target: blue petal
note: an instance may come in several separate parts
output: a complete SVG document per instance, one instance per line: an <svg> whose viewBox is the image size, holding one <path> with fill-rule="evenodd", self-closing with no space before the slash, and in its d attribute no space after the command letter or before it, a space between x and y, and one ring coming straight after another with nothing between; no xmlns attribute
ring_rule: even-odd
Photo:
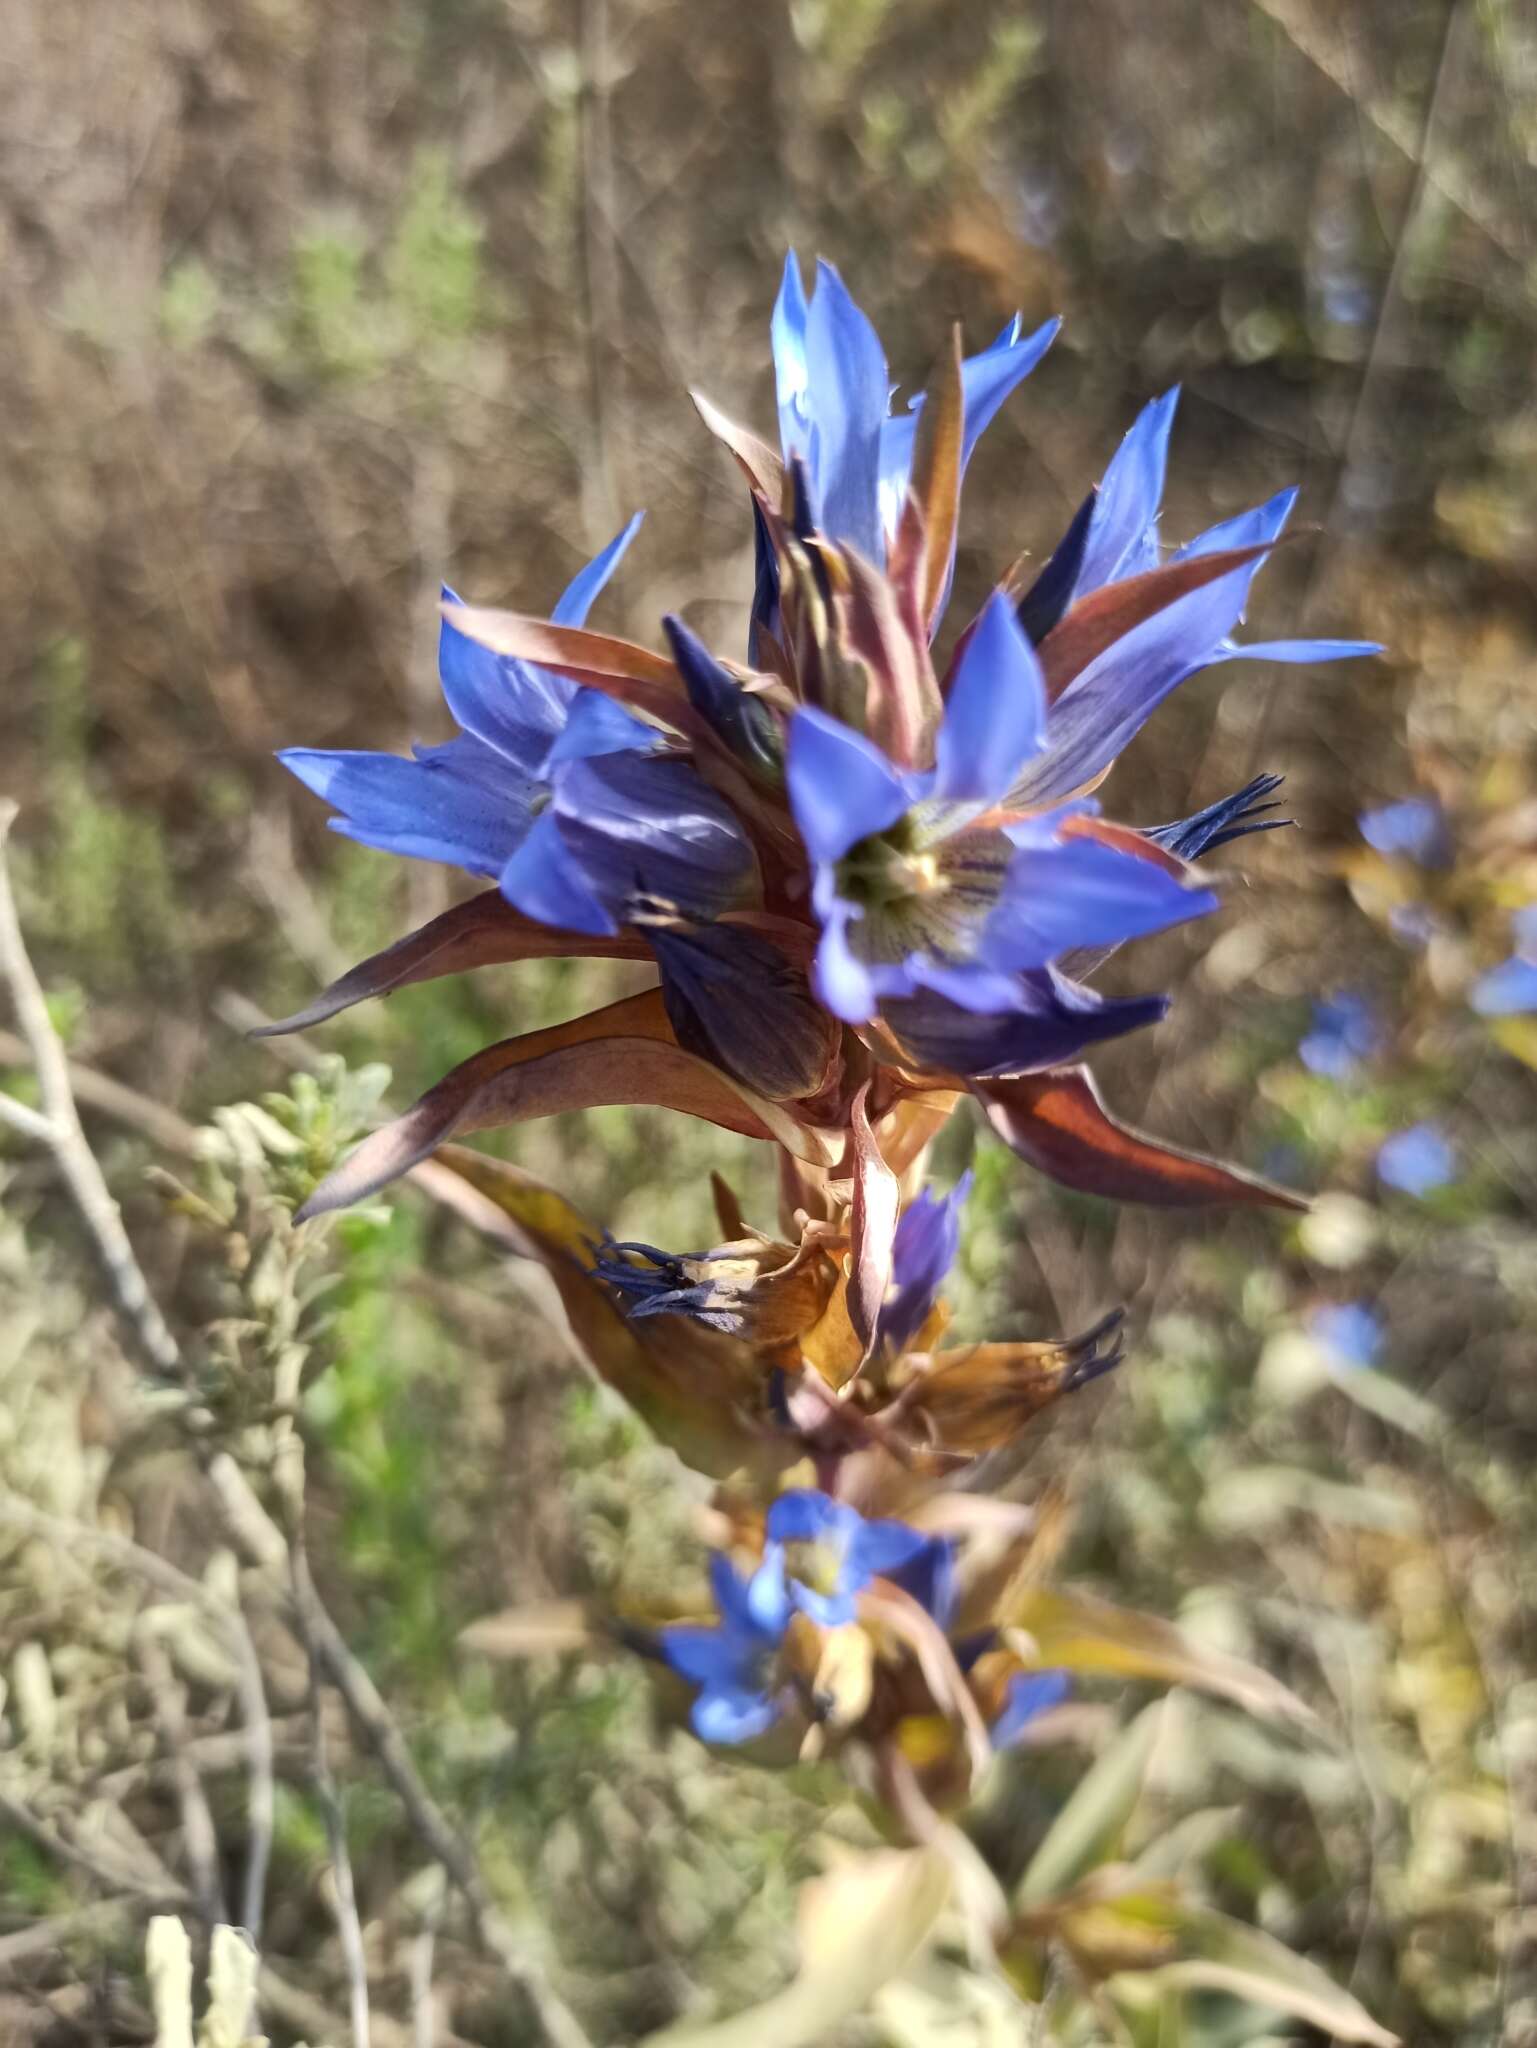
<svg viewBox="0 0 1537 2048"><path fill-rule="evenodd" d="M852 1536L847 1552L845 1582L850 1589L858 1589L877 1576L893 1576L925 1552L934 1540L908 1525L892 1520L862 1520Z"/></svg>
<svg viewBox="0 0 1537 2048"><path fill-rule="evenodd" d="M594 894L587 880L566 845L554 812L547 810L539 816L519 848L507 862L500 875L500 889L509 902L526 915L555 928L611 937L619 928L616 920Z"/></svg>
<svg viewBox="0 0 1537 2048"><path fill-rule="evenodd" d="M787 253L781 285L771 320L771 345L775 370L782 450L787 461L794 452L809 455L809 416L807 406L807 368L806 345L807 307L797 256L793 250Z"/></svg>
<svg viewBox="0 0 1537 2048"><path fill-rule="evenodd" d="M1109 582L1154 567L1157 557L1157 520L1163 492L1169 438L1179 394L1178 386L1146 406L1123 440L1104 475L1094 508L1074 595L1083 596Z"/></svg>
<svg viewBox="0 0 1537 2048"><path fill-rule="evenodd" d="M839 1588L827 1595L800 1582L793 1582L792 1597L795 1605L821 1627L832 1629L846 1626L857 1618L857 1603L853 1591Z"/></svg>
<svg viewBox="0 0 1537 2048"><path fill-rule="evenodd" d="M1453 851L1445 815L1439 803L1430 798L1410 798L1362 813L1357 821L1363 837L1375 850L1389 857L1405 857L1424 867L1441 867L1449 863Z"/></svg>
<svg viewBox="0 0 1537 2048"><path fill-rule="evenodd" d="M813 997L804 970L761 935L735 924L686 925L646 921L641 928L662 970L662 993L675 1034L683 1048L710 1060L769 1099L783 1101L811 1095L825 1083L836 1044L836 1027Z"/></svg>
<svg viewBox="0 0 1537 2048"><path fill-rule="evenodd" d="M616 537L572 581L554 608L551 617L554 623L563 626L581 627L585 624L591 605L606 585L642 524L645 513L636 513Z"/></svg>
<svg viewBox="0 0 1537 2048"><path fill-rule="evenodd" d="M917 1600L941 1629L948 1629L953 1616L956 1599L955 1566L955 1545L946 1539L928 1538L908 1560L881 1572Z"/></svg>
<svg viewBox="0 0 1537 2048"><path fill-rule="evenodd" d="M1174 552L1169 559L1177 562L1217 552L1274 541L1282 531L1299 495L1298 487L1287 487L1260 505L1216 524Z"/></svg>
<svg viewBox="0 0 1537 2048"><path fill-rule="evenodd" d="M1047 749L1026 771L1014 795L1021 802L1044 802L1083 786L1114 760L1157 707L1184 678L1221 656L1226 637L1241 616L1258 563L1246 564L1187 594L1144 620L1101 653L1065 690L1050 712Z"/></svg>
<svg viewBox="0 0 1537 2048"><path fill-rule="evenodd" d="M890 827L909 808L909 794L902 777L879 748L856 731L815 708L797 710L791 722L786 761L786 776L792 813L808 854L816 862L837 862L857 842Z"/></svg>
<svg viewBox="0 0 1537 2048"><path fill-rule="evenodd" d="M760 1636L776 1643L783 1634L790 1614L785 1562L782 1551L772 1546L746 1586L746 1605L751 1624Z"/></svg>
<svg viewBox="0 0 1537 2048"><path fill-rule="evenodd" d="M670 756L620 752L564 763L556 779L552 807L562 841L592 893L616 922L623 922L641 897L654 897L687 917L707 921L739 901L753 874L754 855L733 810L687 762Z"/></svg>
<svg viewBox="0 0 1537 2048"><path fill-rule="evenodd" d="M1472 1008L1481 1015L1498 1016L1529 1013L1537 1009L1537 963L1517 955L1480 977L1474 984L1469 997Z"/></svg>
<svg viewBox="0 0 1537 2048"><path fill-rule="evenodd" d="M747 690L680 619L669 613L661 621L690 702L738 759L772 777L781 767L781 749L774 715L760 699Z"/></svg>
<svg viewBox="0 0 1537 2048"><path fill-rule="evenodd" d="M1517 949L1523 955L1537 955L1537 904L1530 904L1512 913L1511 927Z"/></svg>
<svg viewBox="0 0 1537 2048"><path fill-rule="evenodd" d="M707 1687L726 1687L740 1679L743 1661L740 1641L721 1628L676 1624L659 1630L657 1641L662 1657L670 1667L694 1684Z"/></svg>
<svg viewBox="0 0 1537 2048"><path fill-rule="evenodd" d="M830 911L823 911L823 929L814 965L812 980L818 999L840 1020L853 1024L867 1023L876 1013L880 995L873 972L851 951L846 931L851 914L848 906L838 905Z"/></svg>
<svg viewBox="0 0 1537 2048"><path fill-rule="evenodd" d="M445 616L439 628L439 674L444 697L457 724L529 774L536 773L545 754L561 730L578 686L549 672L494 653L462 633ZM457 604L456 594L444 586L444 599Z"/></svg>
<svg viewBox="0 0 1537 2048"><path fill-rule="evenodd" d="M1380 1352L1383 1339L1383 1327L1380 1317L1364 1302L1322 1305L1312 1311L1308 1319L1309 1332L1338 1364L1348 1367L1363 1367L1371 1364Z"/></svg>
<svg viewBox="0 0 1537 2048"><path fill-rule="evenodd" d="M950 1194L938 1199L926 1187L901 1215L893 1238L891 1291L878 1316L877 1341L898 1354L908 1347L922 1327L957 1256L960 1238L960 1213L973 1182L968 1171Z"/></svg>
<svg viewBox="0 0 1537 2048"><path fill-rule="evenodd" d="M834 1500L824 1492L807 1488L796 1488L780 1493L768 1508L765 1524L766 1534L770 1542L778 1544L834 1542L841 1545L850 1539L860 1520L855 1510Z"/></svg>
<svg viewBox="0 0 1537 2048"><path fill-rule="evenodd" d="M1019 334L1020 320L1017 314L989 348L962 364L964 418L961 462L963 472L981 435L1014 390L1037 365L1061 329L1061 318L1050 319L1026 338Z"/></svg>
<svg viewBox="0 0 1537 2048"><path fill-rule="evenodd" d="M960 655L937 740L937 776L932 794L940 800L998 800L1009 791L1025 764L1041 751L1046 738L1047 698L1039 663L1006 595L995 590L982 611Z"/></svg>
<svg viewBox="0 0 1537 2048"><path fill-rule="evenodd" d="M980 950L990 965L1015 972L1042 967L1071 948L1116 945L1215 910L1219 901L1213 892L1191 889L1153 863L1086 839L1053 844L1037 826L1012 829L1033 834L1011 860L1002 892L985 925Z"/></svg>
<svg viewBox="0 0 1537 2048"><path fill-rule="evenodd" d="M1109 1000L1049 969L1039 974L1017 976L1018 1006L1014 1011L993 1015L973 1013L935 993L923 992L910 999L884 1004L881 1015L918 1062L973 1078L992 1078L1038 1071L1069 1061L1092 1044L1159 1021L1168 1009L1168 999L1158 995Z"/></svg>
<svg viewBox="0 0 1537 2048"><path fill-rule="evenodd" d="M1003 1707L993 1724L990 1732L994 1749L1003 1751L1016 1742L1027 1726L1043 1712L1061 1703L1071 1692L1071 1677L1065 1670L1052 1669L1038 1672L1018 1674L1010 1680Z"/></svg>
<svg viewBox="0 0 1537 2048"><path fill-rule="evenodd" d="M752 1740L766 1732L780 1717L779 1703L770 1694L743 1690L712 1690L702 1694L692 1709L691 1722L696 1733L706 1742L731 1745Z"/></svg>
<svg viewBox="0 0 1537 2048"><path fill-rule="evenodd" d="M1240 643L1224 649L1223 658L1257 658L1292 664L1306 664L1379 655L1385 651L1382 643L1348 640L1308 639L1289 639L1269 642Z"/></svg>
<svg viewBox="0 0 1537 2048"><path fill-rule="evenodd" d="M851 298L835 268L819 260L816 286L805 319L805 354L809 413L813 423L810 462L819 526L831 538L852 543L870 562L879 563L885 555L879 509L881 429L888 407L889 377L883 352L873 326Z"/></svg>
<svg viewBox="0 0 1537 2048"><path fill-rule="evenodd" d="M560 762L625 751L652 752L661 742L661 734L601 691L577 688L564 726L540 765L540 774L547 778Z"/></svg>
<svg viewBox="0 0 1537 2048"><path fill-rule="evenodd" d="M285 767L343 815L331 821L332 828L363 843L404 856L446 862L486 877L498 873L528 827L535 784L502 756L476 739L464 737L408 759L368 751L288 749L277 755Z"/></svg>
<svg viewBox="0 0 1537 2048"><path fill-rule="evenodd" d="M1394 1134L1385 1141L1378 1151L1375 1165L1378 1175L1387 1185L1420 1199L1449 1182L1456 1173L1456 1156L1450 1143L1442 1131L1433 1124L1421 1123Z"/></svg>
<svg viewBox="0 0 1537 2048"><path fill-rule="evenodd" d="M1097 495L1093 490L1083 501L1059 544L1019 604L1017 613L1022 628L1036 647L1059 622L1071 602L1080 577L1094 515Z"/></svg>

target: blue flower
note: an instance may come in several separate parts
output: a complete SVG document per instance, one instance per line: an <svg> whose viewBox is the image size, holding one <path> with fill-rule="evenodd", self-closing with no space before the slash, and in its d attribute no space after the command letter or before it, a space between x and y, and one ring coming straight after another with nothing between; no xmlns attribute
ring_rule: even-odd
<svg viewBox="0 0 1537 2048"><path fill-rule="evenodd" d="M700 1688L691 1712L692 1726L704 1741L728 1744L746 1742L766 1732L781 1715L781 1703L774 1681L775 1658L790 1617L783 1553L771 1547L757 1571L744 1580L724 1554L716 1552L711 1561L712 1587L721 1620L718 1627L678 1625L661 1630L656 1641L662 1656L674 1670Z"/></svg>
<svg viewBox="0 0 1537 2048"><path fill-rule="evenodd" d="M1371 1365L1379 1354L1383 1339L1383 1325L1378 1315L1364 1303L1360 1301L1317 1306L1308 1316L1308 1328L1313 1338L1329 1355L1334 1365L1346 1369L1357 1369Z"/></svg>
<svg viewBox="0 0 1537 2048"><path fill-rule="evenodd" d="M439 665L444 698L461 731L445 744L415 747L410 758L369 751L288 749L278 755L288 768L341 814L329 820L333 831L401 856L446 862L496 880L514 906L542 922L593 935L613 935L640 895L655 896L687 915L707 919L740 898L754 871L751 848L733 813L686 762L659 753L661 735L612 700L534 665L490 652L445 620L440 630ZM551 615L558 626L580 626L639 528L638 515L572 583Z"/></svg>
<svg viewBox="0 0 1537 2048"><path fill-rule="evenodd" d="M1385 856L1407 858L1423 868L1439 868L1450 864L1452 849L1445 815L1440 804L1432 798L1411 798L1360 813L1358 826L1366 842Z"/></svg>
<svg viewBox="0 0 1537 2048"><path fill-rule="evenodd" d="M1216 908L1214 895L1194 890L1151 853L1146 860L1082 833L1083 805L993 828L976 822L1015 788L1021 769L1046 747L1046 697L1038 662L1001 591L984 608L959 657L937 738L932 770L901 770L869 739L817 709L800 709L792 720L785 769L791 808L814 869L813 904L822 926L815 978L823 1002L848 1023L868 1022L883 998L906 998L925 988L972 1012L997 1013L1029 1006L1017 978L1076 946L1114 945Z"/></svg>
<svg viewBox="0 0 1537 2048"><path fill-rule="evenodd" d="M1072 1680L1067 1670L1051 1669L1017 1674L1010 1679L1002 1708L991 1725L990 1734L994 1750L1001 1751L1014 1745L1032 1722L1049 1709L1060 1704L1071 1692Z"/></svg>
<svg viewBox="0 0 1537 2048"><path fill-rule="evenodd" d="M879 1575L910 1591L943 1627L953 1602L953 1554L950 1544L894 1521L868 1521L852 1507L811 1489L795 1489L779 1495L769 1508L765 1526L769 1552L786 1552L789 1601L821 1626L839 1627L855 1620L858 1595Z"/></svg>
<svg viewBox="0 0 1537 2048"><path fill-rule="evenodd" d="M948 1196L936 1197L925 1187L900 1217L892 1241L892 1284L878 1318L876 1341L898 1355L912 1343L929 1315L959 1250L960 1212L971 1190L973 1175L967 1171Z"/></svg>
<svg viewBox="0 0 1537 2048"><path fill-rule="evenodd" d="M881 564L904 501L912 465L920 399L904 414L888 417L891 386L884 353L872 324L854 302L833 266L819 261L811 300L806 299L796 256L789 253L771 323L782 445L786 461L798 455L806 466L813 523L830 538L853 543L872 563ZM963 470L980 435L1009 394L1038 363L1061 324L1054 319L1026 337L1017 315L988 349L962 364L964 419L961 457Z"/></svg>
<svg viewBox="0 0 1537 2048"><path fill-rule="evenodd" d="M1381 1040L1375 1011L1364 997L1350 990L1314 1003L1311 1031L1299 1042L1298 1055L1312 1072L1331 1079L1342 1079L1376 1051Z"/></svg>
<svg viewBox="0 0 1537 2048"><path fill-rule="evenodd" d="M1421 1198L1450 1181L1456 1172L1456 1157L1450 1142L1438 1127L1429 1123L1420 1123L1395 1134L1386 1140L1377 1152L1376 1169L1379 1177L1389 1186L1416 1197Z"/></svg>
<svg viewBox="0 0 1537 2048"><path fill-rule="evenodd" d="M1529 906L1514 915L1511 921L1517 949L1505 962L1481 976L1474 984L1468 1000L1478 1014L1495 1017L1537 1011L1537 906Z"/></svg>

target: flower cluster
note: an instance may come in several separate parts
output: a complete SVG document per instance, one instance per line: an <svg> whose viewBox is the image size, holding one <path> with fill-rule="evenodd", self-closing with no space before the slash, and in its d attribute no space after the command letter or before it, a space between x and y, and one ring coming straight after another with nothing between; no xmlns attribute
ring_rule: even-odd
<svg viewBox="0 0 1537 2048"><path fill-rule="evenodd" d="M772 317L779 446L697 401L745 476L757 567L742 661L668 616L658 651L588 629L586 615L636 534L634 521L581 573L547 620L444 600L439 668L457 736L412 755L294 750L284 762L334 808L333 827L385 852L460 866L491 886L352 970L281 1031L407 984L491 963L564 955L651 962L655 985L572 1022L487 1046L359 1146L308 1199L306 1216L355 1202L434 1154L466 1215L551 1275L589 1363L687 1463L716 1479L713 1612L622 1625L623 1640L689 1689L692 1727L710 1743L787 1742L791 1755L835 1754L915 1841L1089 1672L1193 1683L1275 1705L1253 1673L1196 1654L1172 1632L1044 1586L1034 1514L947 1482L1016 1443L1041 1410L1118 1362L1118 1311L1072 1340L952 1344L945 1298L970 1180L940 1194L925 1182L930 1143L968 1095L1013 1152L1069 1187L1128 1202L1299 1204L1271 1182L1134 1132L1106 1109L1079 1058L1093 1044L1159 1020L1165 996L1102 996L1091 977L1113 949L1219 909L1216 879L1193 864L1277 819L1270 774L1181 820L1135 827L1105 817L1095 794L1141 725L1185 678L1245 653L1288 662L1370 653L1363 642L1235 642L1253 579L1282 531L1292 492L1167 550L1158 527L1175 393L1145 408L1037 576L1007 569L941 661L934 648L951 593L963 476L978 437L1054 337L1013 322L978 356L952 342L923 393L898 410L876 332L825 263L808 298L792 259ZM781 1202L775 1230L758 1228L717 1178L718 1243L690 1253L614 1239L517 1168L449 1143L460 1133L618 1101L669 1107L779 1148ZM1324 1070L1357 1056L1370 1021L1342 1004L1319 1025L1315 1058ZM1398 1157L1383 1172L1424 1173L1424 1158Z"/></svg>

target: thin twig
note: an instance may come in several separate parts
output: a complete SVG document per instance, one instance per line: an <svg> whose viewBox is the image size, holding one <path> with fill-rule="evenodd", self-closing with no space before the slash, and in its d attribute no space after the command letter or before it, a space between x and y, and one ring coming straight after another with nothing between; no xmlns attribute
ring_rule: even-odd
<svg viewBox="0 0 1537 2048"><path fill-rule="evenodd" d="M92 1067L69 1058L67 1072L76 1101L138 1131L159 1148L189 1159L199 1156L200 1144L197 1128L177 1112ZM14 1033L0 1029L0 1066L17 1067L30 1062L31 1054L25 1041ZM30 1134L46 1143L45 1130L37 1129ZM9 1118L13 1098L5 1098L4 1114ZM39 1125L46 1126L46 1119L38 1118Z"/></svg>
<svg viewBox="0 0 1537 2048"><path fill-rule="evenodd" d="M27 1111L28 1134L49 1148L105 1272L118 1312L153 1369L162 1374L175 1373L181 1366L180 1349L148 1287L122 1222L121 1214L81 1129L64 1048L52 1020L22 937L5 856L6 842L18 810L13 801L0 802L0 979L10 991L17 1022L32 1059L42 1099L42 1120ZM0 1097L15 1128L23 1128L14 1098Z"/></svg>
<svg viewBox="0 0 1537 2048"><path fill-rule="evenodd" d="M154 1714L173 1767L173 1781L181 1814L183 1842L192 1890L205 1927L211 1929L227 1920L220 1874L217 1831L198 1769L189 1756L185 1689L176 1678L163 1644L147 1635L139 1643L138 1654L151 1695Z"/></svg>

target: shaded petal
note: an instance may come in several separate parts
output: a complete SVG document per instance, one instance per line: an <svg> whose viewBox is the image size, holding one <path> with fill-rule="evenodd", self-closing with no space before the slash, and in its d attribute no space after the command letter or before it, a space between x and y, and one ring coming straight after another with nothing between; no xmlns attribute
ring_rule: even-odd
<svg viewBox="0 0 1537 2048"><path fill-rule="evenodd" d="M691 1724L701 1739L710 1743L732 1745L752 1740L766 1732L780 1717L779 1703L768 1693L741 1690L711 1690L700 1695L691 1712Z"/></svg>
<svg viewBox="0 0 1537 2048"><path fill-rule="evenodd" d="M616 921L623 922L637 898L651 897L691 918L708 919L742 902L754 876L754 853L732 809L685 760L626 752L565 763L556 780L552 808L562 842L592 892Z"/></svg>
<svg viewBox="0 0 1537 2048"><path fill-rule="evenodd" d="M804 343L808 409L812 423L810 462L819 527L831 538L850 542L873 563L883 560L884 544L879 513L880 441L889 399L889 376L883 351L872 324L854 302L834 267L819 259L816 286L805 318Z"/></svg>
<svg viewBox="0 0 1537 2048"><path fill-rule="evenodd" d="M1168 998L1160 995L1109 1000L1050 969L1016 978L1016 1009L997 1014L975 1014L933 993L883 1005L882 1017L921 1066L977 1079L1012 1076L1058 1066L1096 1043L1160 1021L1168 1010Z"/></svg>
<svg viewBox="0 0 1537 2048"><path fill-rule="evenodd" d="M1166 1146L1118 1122L1106 1110L1086 1068L1070 1068L1017 1078L980 1081L973 1086L995 1131L1021 1157L1063 1185L1114 1200L1166 1206L1190 1206L1218 1202L1306 1209L1307 1202L1287 1189L1197 1154Z"/></svg>
<svg viewBox="0 0 1537 2048"><path fill-rule="evenodd" d="M861 1587L875 1576L890 1577L903 1584L902 1571L935 1546L935 1540L909 1525L893 1520L861 1520L850 1540L846 1556L848 1578L851 1588Z"/></svg>
<svg viewBox="0 0 1537 2048"><path fill-rule="evenodd" d="M369 751L286 749L276 756L286 768L343 815L329 821L334 831L384 851L461 866L478 875L496 875L528 829L536 783L496 751L467 735L438 747L420 750L413 760Z"/></svg>
<svg viewBox="0 0 1537 2048"><path fill-rule="evenodd" d="M1022 629L1037 648L1058 623L1067 610L1080 577L1098 492L1091 491L1079 508L1058 546L1018 605L1017 614Z"/></svg>
<svg viewBox="0 0 1537 2048"><path fill-rule="evenodd" d="M838 1023L813 997L804 968L796 966L769 940L741 926L718 923L698 926L646 925L646 935L662 970L662 991L679 1044L718 1064L770 1099L784 1100L816 1094L827 1082L839 1049Z"/></svg>
<svg viewBox="0 0 1537 2048"><path fill-rule="evenodd" d="M559 929L600 936L617 934L618 923L593 892L566 845L554 812L544 811L501 873L500 886L507 900L526 915Z"/></svg>
<svg viewBox="0 0 1537 2048"><path fill-rule="evenodd" d="M1282 776L1263 773L1234 793L1185 818L1162 826L1142 828L1144 836L1185 860L1195 861L1203 854L1251 833L1276 829L1294 822L1288 819L1269 819L1262 814L1279 807L1266 801L1281 785Z"/></svg>
<svg viewBox="0 0 1537 2048"><path fill-rule="evenodd" d="M806 848L814 862L838 861L860 840L892 826L910 805L906 782L878 747L848 726L814 708L802 708L791 721L786 761L786 776L792 813Z"/></svg>
<svg viewBox="0 0 1537 2048"><path fill-rule="evenodd" d="M742 1660L740 1642L725 1629L705 1626L676 1625L662 1628L657 1634L657 1644L663 1658L671 1668L696 1685L707 1687L725 1687L738 1677Z"/></svg>
<svg viewBox="0 0 1537 2048"><path fill-rule="evenodd" d="M954 1544L946 1538L928 1537L906 1560L877 1565L872 1568L915 1598L942 1630L948 1629L956 1603L956 1553Z"/></svg>
<svg viewBox="0 0 1537 2048"><path fill-rule="evenodd" d="M1008 791L1023 768L1045 746L1047 709L1045 687L1037 658L1003 591L995 591L982 611L957 662L937 740L937 775L932 795L941 800L998 800Z"/></svg>
<svg viewBox="0 0 1537 2048"><path fill-rule="evenodd" d="M734 756L767 778L776 778L781 769L783 746L775 716L763 701L748 691L681 620L670 613L661 620L678 669L683 678L691 704Z"/></svg>
<svg viewBox="0 0 1537 2048"><path fill-rule="evenodd" d="M491 651L465 635L444 615L439 628L439 676L445 700L457 724L529 775L535 774L552 741L561 733L576 687L564 679ZM447 603L456 607L462 602L446 584L442 594Z"/></svg>

